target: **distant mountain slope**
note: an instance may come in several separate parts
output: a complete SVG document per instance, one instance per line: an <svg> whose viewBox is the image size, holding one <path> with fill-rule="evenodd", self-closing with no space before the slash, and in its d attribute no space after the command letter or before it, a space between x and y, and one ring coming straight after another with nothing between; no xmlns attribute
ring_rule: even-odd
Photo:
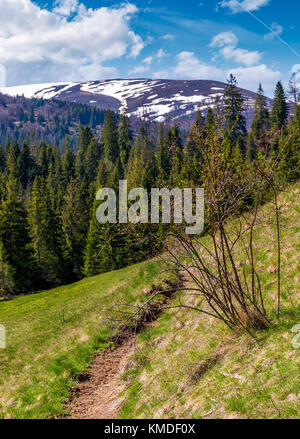
<svg viewBox="0 0 300 439"><path fill-rule="evenodd" d="M168 80L136 79L116 79L112 80L71 83L43 84L27 85L14 87L0 88L0 92L13 96L22 95L29 98L33 97L47 99L56 99L90 105L102 109L110 108L116 112L126 108L131 117L141 117L144 113L152 121L159 122L164 120L167 113L170 117L189 122L192 121L198 108L205 112L208 105L213 106L216 98L222 99L226 83L208 80ZM246 89L239 89L244 97L245 101L245 110L248 126L251 122L256 94ZM267 98L268 106L272 107L272 99Z"/></svg>
<svg viewBox="0 0 300 439"><path fill-rule="evenodd" d="M70 141L76 146L80 125L90 125L99 136L106 112L97 108L72 102L65 102L58 100L29 99L23 96L14 97L6 95L0 94L0 145L4 146L6 139L17 140L20 144L28 137L34 138L38 142L42 140L48 143L56 143L58 146L63 144L66 135L70 136Z"/></svg>

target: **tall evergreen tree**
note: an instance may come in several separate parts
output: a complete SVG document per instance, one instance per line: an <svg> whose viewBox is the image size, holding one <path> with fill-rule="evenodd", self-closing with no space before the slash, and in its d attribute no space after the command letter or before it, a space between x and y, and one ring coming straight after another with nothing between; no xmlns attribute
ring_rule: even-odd
<svg viewBox="0 0 300 439"><path fill-rule="evenodd" d="M80 131L79 140L79 144L76 159L75 166L76 172L76 176L79 180L83 180L86 176L85 163L85 158L88 147L93 138L93 134L91 130L88 126L81 126Z"/></svg>
<svg viewBox="0 0 300 439"><path fill-rule="evenodd" d="M93 138L90 142L86 152L85 159L85 171L87 182L90 183L94 181L97 175L98 166L102 151L101 146L97 139Z"/></svg>
<svg viewBox="0 0 300 439"><path fill-rule="evenodd" d="M270 129L270 116L267 104L267 101L264 94L261 83L257 92L254 110L254 116L252 124L251 129L256 139L259 139L263 135Z"/></svg>
<svg viewBox="0 0 300 439"><path fill-rule="evenodd" d="M48 285L58 285L62 280L63 274L62 253L62 245L58 219L51 205L50 195L46 184L42 177L36 177L33 186L29 209L29 216L30 232L41 281Z"/></svg>
<svg viewBox="0 0 300 439"><path fill-rule="evenodd" d="M70 148L71 147L67 147L64 154L62 158L62 180L63 188L65 189L70 181L71 181L71 179L75 177L75 157L73 153Z"/></svg>
<svg viewBox="0 0 300 439"><path fill-rule="evenodd" d="M25 141L22 146L17 162L18 170L18 175L23 188L26 188L28 184L32 182L32 178L33 179L37 169L36 168L35 163L31 156L29 146L27 142Z"/></svg>
<svg viewBox="0 0 300 439"><path fill-rule="evenodd" d="M37 162L39 169L39 173L42 177L46 178L48 173L48 167L49 163L48 162L47 147L45 143L46 142L41 142L39 146L39 152Z"/></svg>
<svg viewBox="0 0 300 439"><path fill-rule="evenodd" d="M62 226L64 241L64 255L67 262L67 270L70 281L80 278L83 265L83 255L85 247L87 230L88 225L87 222L87 217L82 213L86 212L86 204L81 191L82 184L78 186L75 180L71 179L67 187L61 213Z"/></svg>
<svg viewBox="0 0 300 439"><path fill-rule="evenodd" d="M0 146L0 173L3 173L6 167L6 159L5 154L1 145Z"/></svg>
<svg viewBox="0 0 300 439"><path fill-rule="evenodd" d="M200 179L201 174L202 152L203 145L205 132L205 119L199 110L197 113L196 119L189 132L185 146L184 151L184 168L185 180L192 185L196 185L200 184L201 178Z"/></svg>
<svg viewBox="0 0 300 439"><path fill-rule="evenodd" d="M115 163L115 161L119 155L118 132L115 113L108 109L104 121L102 132L102 140L104 151L104 158Z"/></svg>
<svg viewBox="0 0 300 439"><path fill-rule="evenodd" d="M26 212L22 198L19 184L12 174L10 174L8 180L5 194L1 202L0 217L0 289L7 293L16 294L28 292L33 288L34 280L34 261L32 248L30 242Z"/></svg>
<svg viewBox="0 0 300 439"><path fill-rule="evenodd" d="M288 107L285 92L281 82L280 80L276 85L274 101L271 113L271 117L272 127L276 130L281 130L286 127L288 119Z"/></svg>
<svg viewBox="0 0 300 439"><path fill-rule="evenodd" d="M224 98L224 106L225 128L227 136L230 141L232 147L236 146L236 144L239 138L240 137L244 138L247 133L246 124L246 120L244 116L244 100L242 94L238 91L236 78L231 74L225 89Z"/></svg>
<svg viewBox="0 0 300 439"><path fill-rule="evenodd" d="M177 124L175 124L170 131L169 135L170 143L171 167L169 182L172 187L181 187L183 182L183 166L184 162L183 151L183 143L179 128Z"/></svg>
<svg viewBox="0 0 300 439"><path fill-rule="evenodd" d="M157 127L157 139L156 156L157 178L157 183L158 187L163 187L167 184L171 167L170 156L169 142L167 140L167 127L161 122Z"/></svg>
<svg viewBox="0 0 300 439"><path fill-rule="evenodd" d="M6 154L7 170L9 174L15 178L17 177L18 171L18 164L19 148L18 143L19 142L15 141L13 143L9 142L7 143L6 148Z"/></svg>
<svg viewBox="0 0 300 439"><path fill-rule="evenodd" d="M147 136L143 127L142 127L137 137L134 145L130 153L127 169L127 175L128 185L130 188L141 187L148 189L152 188L152 183L156 176L156 166L155 161L154 152L151 139Z"/></svg>
<svg viewBox="0 0 300 439"><path fill-rule="evenodd" d="M132 147L133 135L130 125L129 117L123 112L120 117L120 121L118 131L118 139L120 159L123 171L123 175L125 174L131 148Z"/></svg>

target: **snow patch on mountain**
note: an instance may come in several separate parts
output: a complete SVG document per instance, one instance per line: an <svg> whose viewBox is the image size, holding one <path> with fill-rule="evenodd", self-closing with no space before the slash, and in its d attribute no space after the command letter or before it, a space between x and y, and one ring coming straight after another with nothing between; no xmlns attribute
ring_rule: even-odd
<svg viewBox="0 0 300 439"><path fill-rule="evenodd" d="M205 113L209 106L214 107L217 97L220 103L227 85L219 81L203 80L193 80L135 79L115 79L84 82L66 82L43 84L36 84L12 87L0 87L0 92L12 96L23 95L29 98L57 99L65 101L81 103L103 109L111 108L112 110L121 112L126 111L129 116L136 117L142 117L146 115L151 121L159 122L165 120L169 116L180 121L191 122L198 108ZM245 115L249 126L252 119L256 94L244 89L240 89L245 101ZM272 100L267 98L268 106L272 107Z"/></svg>

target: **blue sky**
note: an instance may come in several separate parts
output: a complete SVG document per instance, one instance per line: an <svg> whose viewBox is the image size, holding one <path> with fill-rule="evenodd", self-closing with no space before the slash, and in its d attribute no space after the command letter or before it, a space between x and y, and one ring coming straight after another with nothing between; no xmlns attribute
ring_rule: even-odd
<svg viewBox="0 0 300 439"><path fill-rule="evenodd" d="M0 6L2 18L0 25L0 61L6 72L6 85L60 81L79 81L118 77L143 77L185 79L212 79L225 80L231 71L236 75L241 86L255 90L261 80L267 94L272 95L275 82L281 78L285 83L294 71L300 70L300 46L299 29L300 3L293 0L280 0L212 0L208 1L192 0L185 1L132 0L126 3L109 0L57 0L53 1L11 0L0 0ZM4 75L0 69L0 82L4 83Z"/></svg>

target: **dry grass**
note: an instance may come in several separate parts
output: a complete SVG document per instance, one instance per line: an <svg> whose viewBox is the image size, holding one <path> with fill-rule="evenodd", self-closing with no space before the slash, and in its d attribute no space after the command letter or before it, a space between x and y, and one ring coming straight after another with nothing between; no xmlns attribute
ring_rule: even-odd
<svg viewBox="0 0 300 439"><path fill-rule="evenodd" d="M293 334L292 329L294 325L300 323L300 214L299 204L300 184L298 183L280 196L283 223L282 236L283 255L282 306L280 321L273 315L272 325L264 331L257 331L257 341L244 333L234 334L221 323L197 313L181 310L176 312L169 310L162 316L150 334L143 333L140 338L140 350L136 357L145 359L143 366L133 358L133 366L123 377L131 383L127 391L125 403L118 416L125 418L298 418L300 411L300 374L299 350L294 349L292 345ZM258 227L255 238L263 289L267 305L271 311L276 295L276 259L274 226L271 223ZM264 221L270 217L272 206L268 205L261 210L261 217ZM246 261L241 260L240 264L241 268Z"/></svg>

